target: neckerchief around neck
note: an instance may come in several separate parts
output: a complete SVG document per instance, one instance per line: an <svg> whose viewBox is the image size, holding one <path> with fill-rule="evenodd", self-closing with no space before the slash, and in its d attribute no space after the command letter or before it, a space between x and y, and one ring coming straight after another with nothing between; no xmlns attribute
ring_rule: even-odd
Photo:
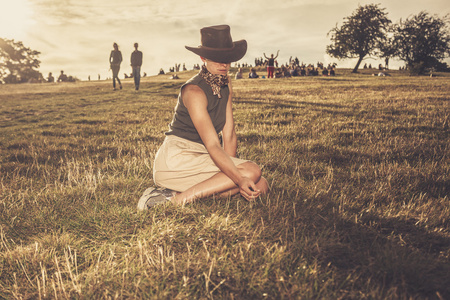
<svg viewBox="0 0 450 300"><path fill-rule="evenodd" d="M219 99L221 98L220 89L225 86L228 85L229 80L227 75L215 75L211 73L207 70L206 66L202 65L202 69L199 73L200 75L212 89L213 93L213 95L217 95Z"/></svg>

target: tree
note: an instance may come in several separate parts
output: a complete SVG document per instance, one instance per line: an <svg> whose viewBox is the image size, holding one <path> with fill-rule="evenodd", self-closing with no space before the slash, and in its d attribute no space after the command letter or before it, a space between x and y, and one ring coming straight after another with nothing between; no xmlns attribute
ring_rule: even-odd
<svg viewBox="0 0 450 300"><path fill-rule="evenodd" d="M327 46L326 51L329 55L339 59L352 58L358 58L357 63L352 72L356 73L363 59L367 56L374 56L378 55L380 51L380 47L386 43L386 34L391 22L387 17L387 13L384 12L385 8L380 8L374 4L369 4L364 6L359 6L353 14L349 17L344 18L345 21L341 27L337 26L330 31L332 44Z"/></svg>
<svg viewBox="0 0 450 300"><path fill-rule="evenodd" d="M448 27L449 19L448 15L442 18L430 15L426 12L422 11L417 15L407 19L404 21L400 20L399 24L395 26L395 34L394 41L397 55L401 60L405 61L408 68L412 73L419 74L424 73L426 69L440 66L443 63L439 62L450 54L450 35Z"/></svg>
<svg viewBox="0 0 450 300"><path fill-rule="evenodd" d="M385 67L388 68L389 59L395 57L396 57L397 51L394 41L395 41L394 34L394 26L390 26L388 30L385 38L383 43L380 43L379 48L379 57L385 59Z"/></svg>
<svg viewBox="0 0 450 300"><path fill-rule="evenodd" d="M24 46L22 42L16 42L13 40L4 39L0 38L0 82L9 83L16 83L27 82L31 80L40 80L44 78L38 70L40 63L38 59L40 52L36 51Z"/></svg>

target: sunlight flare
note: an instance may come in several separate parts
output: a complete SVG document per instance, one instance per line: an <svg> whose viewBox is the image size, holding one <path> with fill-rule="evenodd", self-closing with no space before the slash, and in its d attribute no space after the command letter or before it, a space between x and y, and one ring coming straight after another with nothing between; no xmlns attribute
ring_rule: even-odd
<svg viewBox="0 0 450 300"><path fill-rule="evenodd" d="M17 40L21 40L26 36L28 28L34 24L32 17L33 13L32 6L28 0L0 0L0 37L5 38Z"/></svg>

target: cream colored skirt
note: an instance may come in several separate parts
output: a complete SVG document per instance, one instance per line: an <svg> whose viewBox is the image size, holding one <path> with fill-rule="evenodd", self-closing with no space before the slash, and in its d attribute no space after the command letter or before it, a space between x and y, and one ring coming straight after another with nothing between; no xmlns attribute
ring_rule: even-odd
<svg viewBox="0 0 450 300"><path fill-rule="evenodd" d="M156 185L176 191L182 192L197 184L202 182L210 178L214 175L220 172L220 170L213 161L204 145L197 143L172 135L167 135L155 158L153 170L153 177ZM236 166L246 162L246 160L230 157Z"/></svg>

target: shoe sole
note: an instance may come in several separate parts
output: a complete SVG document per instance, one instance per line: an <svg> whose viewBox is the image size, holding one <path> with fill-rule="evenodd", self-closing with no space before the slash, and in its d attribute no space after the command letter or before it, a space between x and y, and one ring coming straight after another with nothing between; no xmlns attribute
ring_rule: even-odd
<svg viewBox="0 0 450 300"><path fill-rule="evenodd" d="M146 203L150 197L153 191L157 189L153 187L149 187L151 188L146 189L141 197L138 202L137 209L139 210L143 210L147 209Z"/></svg>

